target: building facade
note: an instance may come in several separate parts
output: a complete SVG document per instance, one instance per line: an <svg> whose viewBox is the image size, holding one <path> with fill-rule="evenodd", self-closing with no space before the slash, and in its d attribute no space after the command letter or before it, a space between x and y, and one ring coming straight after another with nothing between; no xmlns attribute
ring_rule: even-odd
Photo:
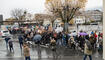
<svg viewBox="0 0 105 60"><path fill-rule="evenodd" d="M101 22L103 17L103 12L99 10L87 10L89 11L84 11L80 12L80 14L74 18L75 23L78 24L82 24L88 22L90 22L91 24L92 21L97 22Z"/></svg>
<svg viewBox="0 0 105 60"><path fill-rule="evenodd" d="M0 25L4 24L3 23L3 15L0 15Z"/></svg>
<svg viewBox="0 0 105 60"><path fill-rule="evenodd" d="M76 16L74 19L75 23L77 24L81 24L85 23L85 19L86 21L85 16Z"/></svg>
<svg viewBox="0 0 105 60"><path fill-rule="evenodd" d="M84 13L89 16L93 21L97 22L101 21L103 17L102 18L103 14L102 11L98 10L89 10Z"/></svg>

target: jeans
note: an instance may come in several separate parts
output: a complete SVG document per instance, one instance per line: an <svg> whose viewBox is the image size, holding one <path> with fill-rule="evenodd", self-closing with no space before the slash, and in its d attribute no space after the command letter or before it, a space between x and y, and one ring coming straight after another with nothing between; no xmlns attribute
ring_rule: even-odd
<svg viewBox="0 0 105 60"><path fill-rule="evenodd" d="M31 60L30 56L26 57L25 56L25 60Z"/></svg>
<svg viewBox="0 0 105 60"><path fill-rule="evenodd" d="M61 43L61 39L58 39L57 41L57 45L59 45L60 47Z"/></svg>
<svg viewBox="0 0 105 60"><path fill-rule="evenodd" d="M66 40L63 40L63 46L66 46Z"/></svg>
<svg viewBox="0 0 105 60"><path fill-rule="evenodd" d="M22 50L23 43L20 43L20 49Z"/></svg>
<svg viewBox="0 0 105 60"><path fill-rule="evenodd" d="M84 59L82 60L86 60L87 56L89 56L89 59L92 60L92 56L90 55L84 55Z"/></svg>
<svg viewBox="0 0 105 60"><path fill-rule="evenodd" d="M8 43L6 41L6 47L8 51Z"/></svg>

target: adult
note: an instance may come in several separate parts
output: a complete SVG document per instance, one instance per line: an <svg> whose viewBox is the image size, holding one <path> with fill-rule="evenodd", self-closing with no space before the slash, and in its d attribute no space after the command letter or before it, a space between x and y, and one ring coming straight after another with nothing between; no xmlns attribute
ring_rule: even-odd
<svg viewBox="0 0 105 60"><path fill-rule="evenodd" d="M8 48L8 42L11 38L7 36L5 38L6 46L7 50Z"/></svg>
<svg viewBox="0 0 105 60"><path fill-rule="evenodd" d="M91 33L92 34L94 34L93 30Z"/></svg>
<svg viewBox="0 0 105 60"><path fill-rule="evenodd" d="M66 46L68 45L68 34L65 32L63 32L62 37L63 41L63 45Z"/></svg>
<svg viewBox="0 0 105 60"><path fill-rule="evenodd" d="M89 56L89 59L92 60L92 55L91 57L92 53L92 48L91 44L89 40L86 40L85 45L84 52L84 56L83 60L86 60L87 56Z"/></svg>
<svg viewBox="0 0 105 60"><path fill-rule="evenodd" d="M92 33L89 39L92 46L94 49L95 39L95 38L93 34Z"/></svg>
<svg viewBox="0 0 105 60"><path fill-rule="evenodd" d="M44 44L48 44L47 43L46 39L47 33L45 30L42 34L41 44L46 45Z"/></svg>
<svg viewBox="0 0 105 60"><path fill-rule="evenodd" d="M9 43L10 52L12 52L13 51L14 53L13 42L11 39L7 42Z"/></svg>
<svg viewBox="0 0 105 60"><path fill-rule="evenodd" d="M54 30L53 35L54 40L57 40L57 34Z"/></svg>
<svg viewBox="0 0 105 60"><path fill-rule="evenodd" d="M71 48L75 49L75 44L74 37L72 35L68 41L69 46L71 46Z"/></svg>
<svg viewBox="0 0 105 60"><path fill-rule="evenodd" d="M23 43L23 39L22 35L19 35L18 39L19 41L21 51L22 49Z"/></svg>
<svg viewBox="0 0 105 60"><path fill-rule="evenodd" d="M27 43L24 43L23 48L24 48L24 52L25 60L31 60L30 55L30 50Z"/></svg>
<svg viewBox="0 0 105 60"><path fill-rule="evenodd" d="M62 42L62 33L61 32L57 34L57 45L59 45L60 46Z"/></svg>
<svg viewBox="0 0 105 60"><path fill-rule="evenodd" d="M50 42L50 45L53 52L56 48L56 42L53 37Z"/></svg>
<svg viewBox="0 0 105 60"><path fill-rule="evenodd" d="M40 42L42 38L41 34L39 33L38 33L33 37L33 42L34 40L35 44L40 44Z"/></svg>
<svg viewBox="0 0 105 60"><path fill-rule="evenodd" d="M85 40L83 35L80 35L79 38L79 43L82 50L84 49L84 42Z"/></svg>
<svg viewBox="0 0 105 60"><path fill-rule="evenodd" d="M66 36L64 32L62 34L63 46L66 46Z"/></svg>

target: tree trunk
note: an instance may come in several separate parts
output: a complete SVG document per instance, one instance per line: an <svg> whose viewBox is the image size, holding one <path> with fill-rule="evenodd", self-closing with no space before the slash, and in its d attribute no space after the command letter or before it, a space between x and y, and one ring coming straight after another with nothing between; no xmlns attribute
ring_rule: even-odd
<svg viewBox="0 0 105 60"><path fill-rule="evenodd" d="M50 21L52 22L52 27L54 27L54 21Z"/></svg>
<svg viewBox="0 0 105 60"><path fill-rule="evenodd" d="M69 28L68 22L65 22L64 25L64 31L67 32L68 32L68 26Z"/></svg>

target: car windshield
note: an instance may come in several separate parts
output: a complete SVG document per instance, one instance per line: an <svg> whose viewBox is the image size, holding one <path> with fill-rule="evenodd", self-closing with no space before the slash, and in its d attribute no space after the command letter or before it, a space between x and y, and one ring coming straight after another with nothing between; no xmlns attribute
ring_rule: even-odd
<svg viewBox="0 0 105 60"><path fill-rule="evenodd" d="M3 33L7 33L9 31L3 31Z"/></svg>

